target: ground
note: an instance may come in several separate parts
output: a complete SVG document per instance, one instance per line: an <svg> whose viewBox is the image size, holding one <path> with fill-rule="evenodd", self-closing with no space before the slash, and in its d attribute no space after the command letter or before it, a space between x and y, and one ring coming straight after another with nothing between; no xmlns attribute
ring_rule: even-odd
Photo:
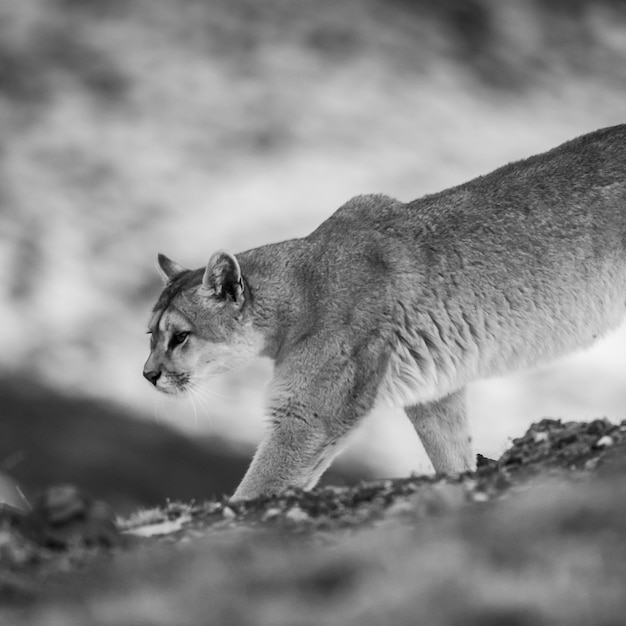
<svg viewBox="0 0 626 626"><path fill-rule="evenodd" d="M622 624L626 601L623 590L626 579L626 424L614 425L604 419L585 423L545 419L534 425L496 461L479 457L478 471L458 477L422 477L366 483L350 488L327 487L307 492L294 490L275 497L231 505L226 500L201 503L173 503L116 520L108 506L69 486L53 488L44 493L27 515L5 508L0 536L0 623L32 625L179 624L414 624L561 624Z"/></svg>

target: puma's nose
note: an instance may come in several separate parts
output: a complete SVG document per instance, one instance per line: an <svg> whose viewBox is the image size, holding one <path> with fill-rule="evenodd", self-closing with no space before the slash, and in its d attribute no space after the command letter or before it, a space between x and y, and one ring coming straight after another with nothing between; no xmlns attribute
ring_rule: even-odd
<svg viewBox="0 0 626 626"><path fill-rule="evenodd" d="M143 372L143 376L150 382L154 385L156 386L157 382L161 375L161 371L159 370L155 371L151 370L148 371L144 370Z"/></svg>

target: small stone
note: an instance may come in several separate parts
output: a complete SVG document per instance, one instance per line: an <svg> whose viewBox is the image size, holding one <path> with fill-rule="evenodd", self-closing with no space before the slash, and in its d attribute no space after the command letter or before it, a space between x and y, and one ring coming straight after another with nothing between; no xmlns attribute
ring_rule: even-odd
<svg viewBox="0 0 626 626"><path fill-rule="evenodd" d="M477 468L488 467L497 463L498 462L485 456L480 453L476 455L476 464Z"/></svg>
<svg viewBox="0 0 626 626"><path fill-rule="evenodd" d="M230 520L235 519L236 517L236 513L230 507L226 506L224 506L222 510L222 515L225 519Z"/></svg>
<svg viewBox="0 0 626 626"><path fill-rule="evenodd" d="M125 531L128 534L141 537L149 537L170 535L179 531L183 528L185 523L189 522L192 518L188 515L184 515L172 520L168 520L136 527Z"/></svg>
<svg viewBox="0 0 626 626"><path fill-rule="evenodd" d="M309 520L310 516L298 506L294 506L285 514L285 518L289 520L294 523L301 523Z"/></svg>
<svg viewBox="0 0 626 626"><path fill-rule="evenodd" d="M279 508L274 507L266 510L262 517L262 521L270 521L280 516L282 512Z"/></svg>
<svg viewBox="0 0 626 626"><path fill-rule="evenodd" d="M466 479L462 482L465 492L466 493L470 493L476 489L478 484L478 481L473 479Z"/></svg>
<svg viewBox="0 0 626 626"><path fill-rule="evenodd" d="M24 517L22 527L24 534L37 543L45 547L64 548L77 542L83 545L111 547L120 544L120 535L116 525L114 512L106 503L96 500L86 492L72 485L58 485L49 488L35 500L33 508Z"/></svg>
<svg viewBox="0 0 626 626"><path fill-rule="evenodd" d="M608 429L612 428L612 424L605 418L600 419L596 419L591 422L587 425L587 433L591 435L603 436Z"/></svg>
<svg viewBox="0 0 626 626"><path fill-rule="evenodd" d="M212 514L220 512L223 506L222 503L218 502L209 502L203 505L203 512L208 514Z"/></svg>
<svg viewBox="0 0 626 626"><path fill-rule="evenodd" d="M42 495L38 502L38 506L45 515L49 524L61 524L75 518L83 518L91 503L92 498L73 485L57 485L47 489Z"/></svg>
<svg viewBox="0 0 626 626"><path fill-rule="evenodd" d="M588 471L592 471L596 469L599 463L600 459L599 457L595 457L590 459L586 461L584 465L584 469Z"/></svg>
<svg viewBox="0 0 626 626"><path fill-rule="evenodd" d="M549 433L545 431L540 431L542 432L533 432L533 441L536 443L540 443L549 441Z"/></svg>
<svg viewBox="0 0 626 626"><path fill-rule="evenodd" d="M478 503L490 501L489 500L489 495L482 491L475 491L471 493L471 497L474 502L480 502Z"/></svg>
<svg viewBox="0 0 626 626"><path fill-rule="evenodd" d="M560 433L557 439L557 443L558 447L562 447L565 445L573 443L578 440L579 436L579 432L576 423L572 424L568 422L568 426Z"/></svg>
<svg viewBox="0 0 626 626"><path fill-rule="evenodd" d="M607 435L605 435L599 439L595 442L594 447L599 448L606 448L611 446L615 443L614 442L613 438Z"/></svg>

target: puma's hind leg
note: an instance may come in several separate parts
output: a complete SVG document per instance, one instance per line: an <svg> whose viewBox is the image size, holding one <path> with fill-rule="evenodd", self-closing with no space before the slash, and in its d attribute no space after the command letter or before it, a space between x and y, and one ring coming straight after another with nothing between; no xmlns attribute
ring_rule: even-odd
<svg viewBox="0 0 626 626"><path fill-rule="evenodd" d="M436 472L450 475L475 470L475 459L472 449L471 438L466 415L465 389L463 388L439 400L409 407L405 409L410 420L419 436Z"/></svg>

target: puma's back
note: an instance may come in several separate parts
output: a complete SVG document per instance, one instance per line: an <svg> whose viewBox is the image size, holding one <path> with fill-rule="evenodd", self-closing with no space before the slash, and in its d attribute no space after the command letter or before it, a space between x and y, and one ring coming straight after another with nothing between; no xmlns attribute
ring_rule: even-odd
<svg viewBox="0 0 626 626"><path fill-rule="evenodd" d="M311 299L326 323L335 326L344 319L364 321L364 336L373 329L385 335L401 358L414 363L415 388L404 400L424 401L442 395L470 379L497 374L545 360L589 344L622 320L626 299L626 126L618 126L576 139L537 157L511 164L461 186L405 204L382 196L357 197L347 203L305 240L310 252ZM337 306L337 293L343 293L343 307Z"/></svg>

